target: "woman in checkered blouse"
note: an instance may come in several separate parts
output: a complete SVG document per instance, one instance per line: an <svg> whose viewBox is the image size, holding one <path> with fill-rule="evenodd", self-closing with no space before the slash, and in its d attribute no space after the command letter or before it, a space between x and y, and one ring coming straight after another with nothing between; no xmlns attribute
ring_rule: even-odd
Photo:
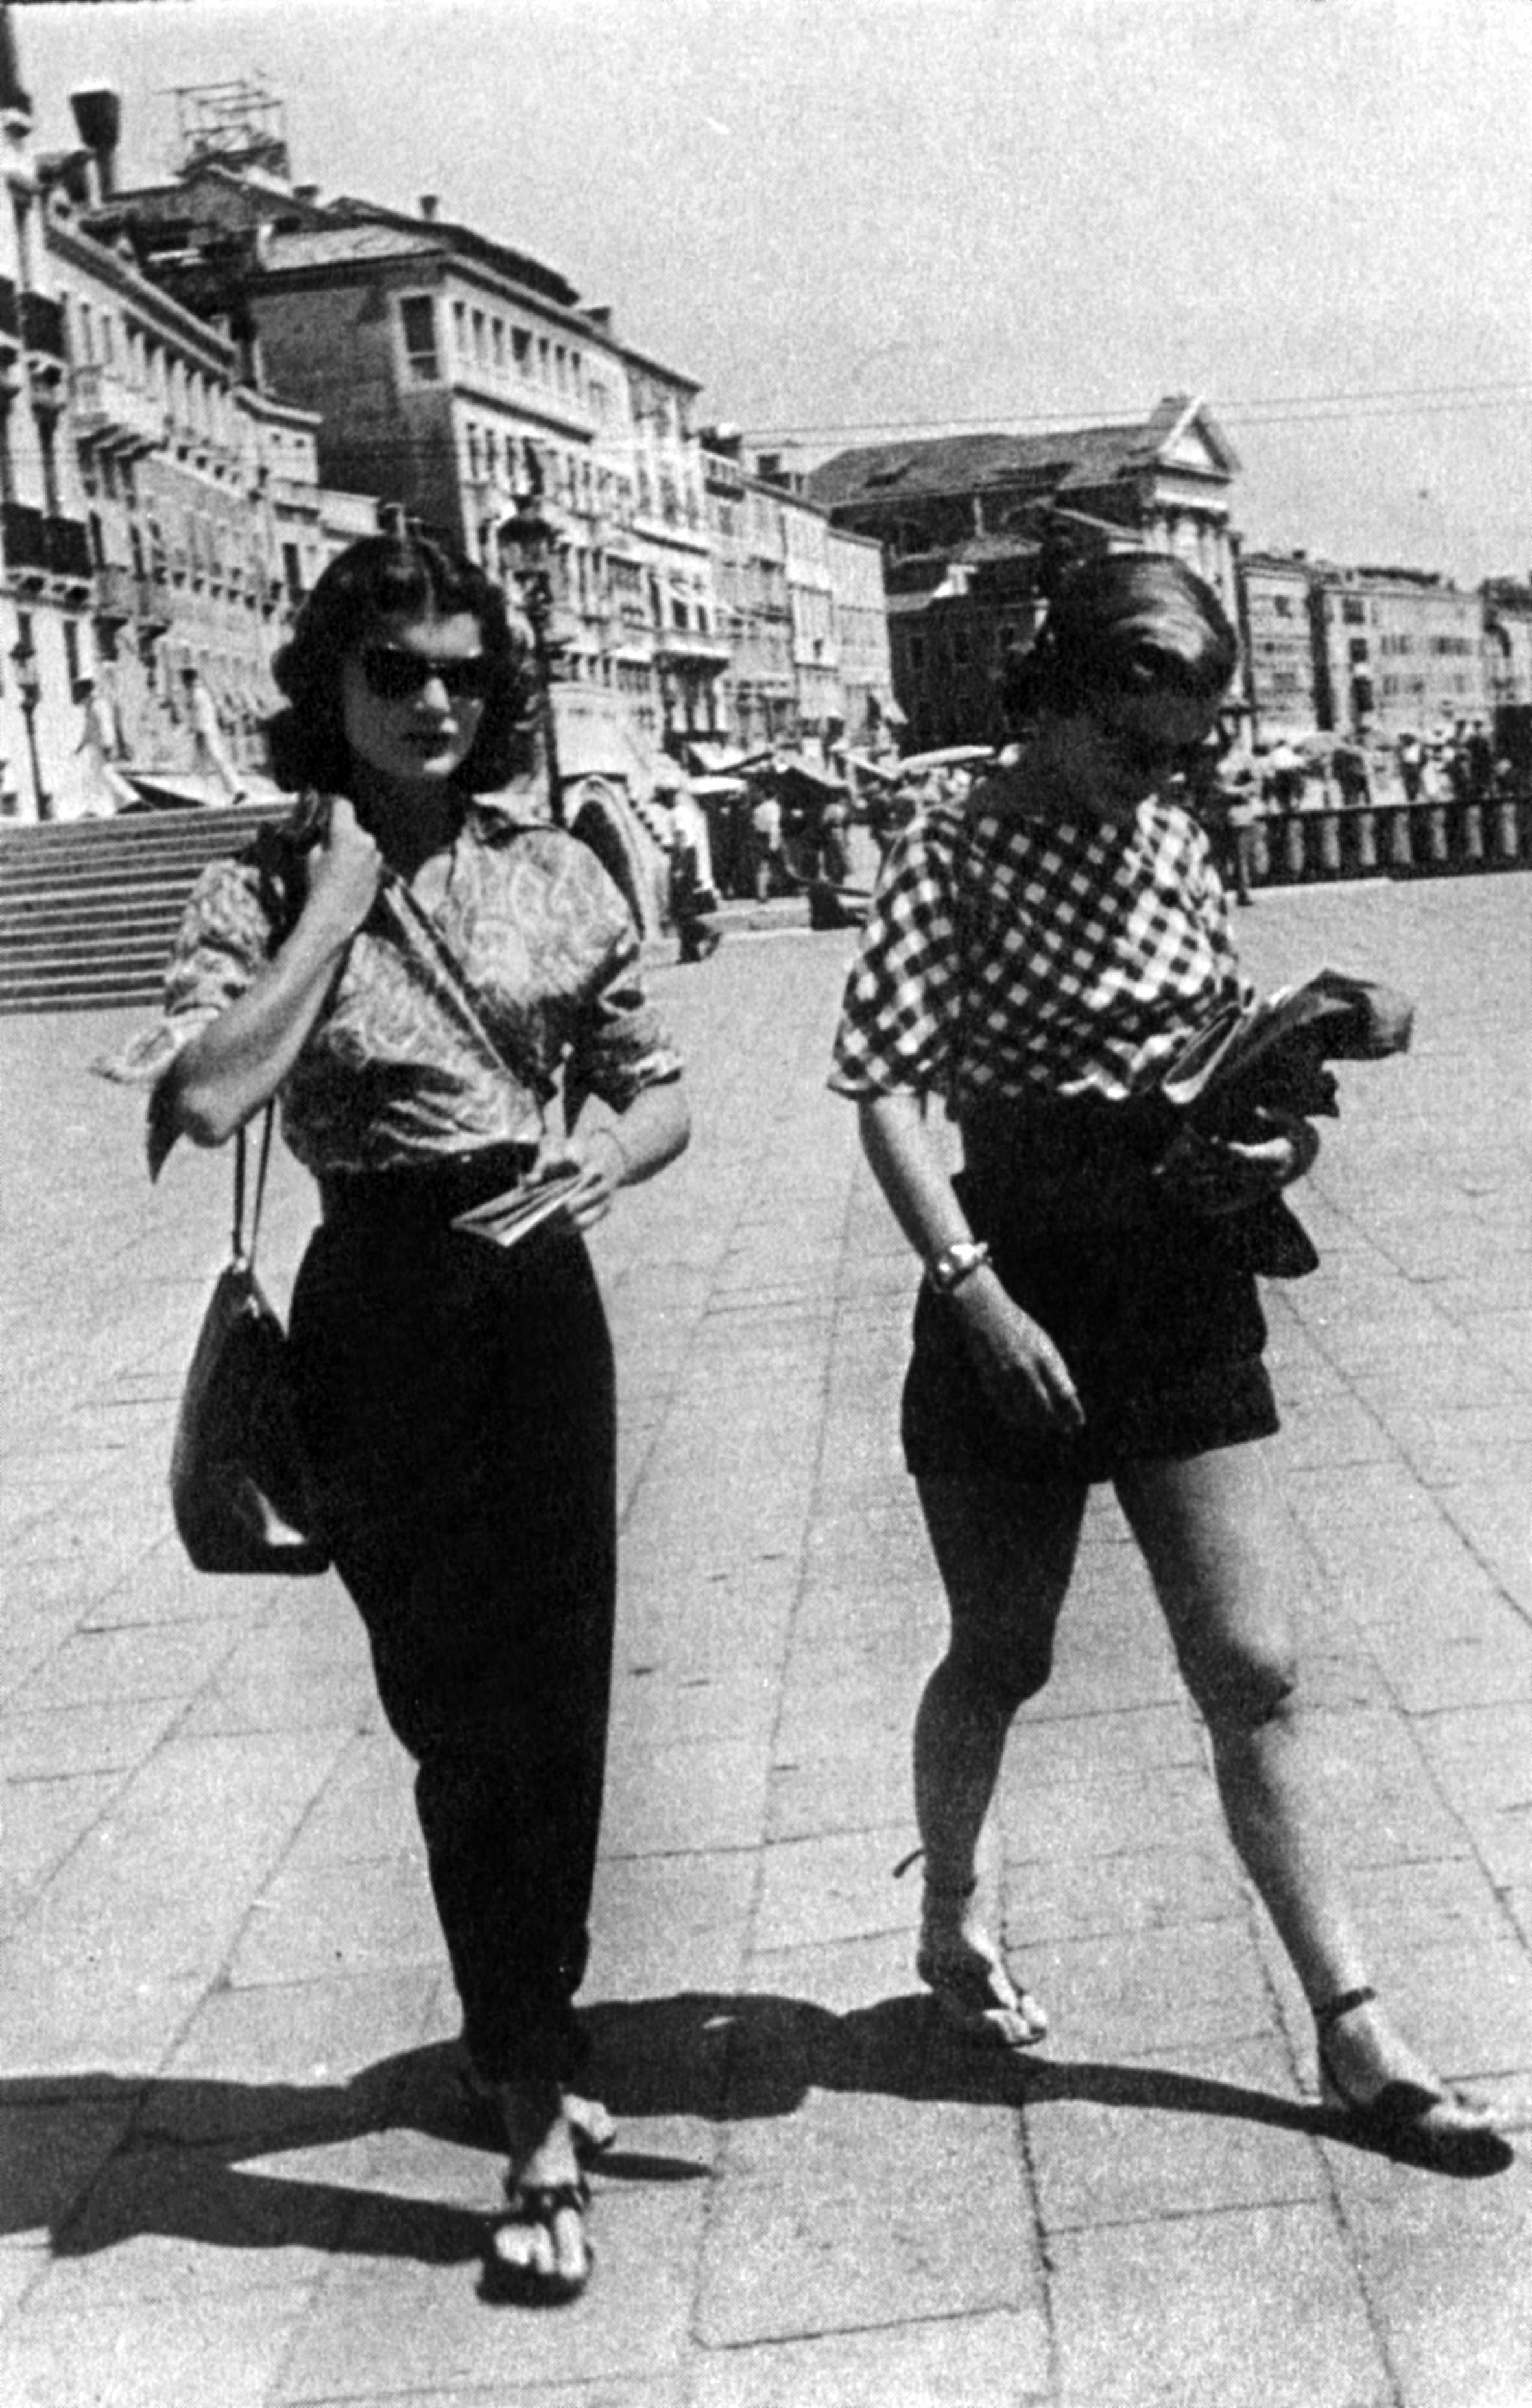
<svg viewBox="0 0 1532 2408"><path fill-rule="evenodd" d="M832 1084L858 1102L866 1154L900 1226L926 1263L903 1404L904 1444L950 1603L952 1641L923 1695L914 1738L915 1795L925 1861L919 1972L960 2028L1008 2048L1033 2045L1048 2028L1038 2000L1012 1983L982 1915L980 1872L993 1857L992 1800L1014 1712L1044 1685L1091 1483L1110 1478L1145 1558L1186 1680L1207 1723L1230 1832L1280 1930L1316 2016L1324 2093L1366 2137L1445 2163L1500 2150L1486 2110L1443 2086L1398 2035L1370 1989L1308 1773L1291 1628L1295 1572L1259 1440L1278 1428L1255 1280L1240 1260L1239 1215L1309 1167L1315 1146L1306 1124L1274 1118L1263 1142L1222 1146L1196 1191L1170 1197L1152 1168L1164 1126L1151 1098L1163 1068L1187 1038L1243 988L1204 837L1167 791L1177 766L1209 737L1236 662L1236 639L1214 593L1177 562L1144 553L1093 562L1064 580L1023 674L1021 756L968 798L923 810L891 850L847 989ZM954 1182L928 1111L941 1100L961 1132L964 1169Z"/></svg>

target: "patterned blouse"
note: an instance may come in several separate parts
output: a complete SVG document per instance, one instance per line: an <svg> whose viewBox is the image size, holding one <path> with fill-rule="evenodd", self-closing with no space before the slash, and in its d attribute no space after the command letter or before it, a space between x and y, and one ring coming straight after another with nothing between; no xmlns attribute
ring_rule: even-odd
<svg viewBox="0 0 1532 2408"><path fill-rule="evenodd" d="M291 1150L314 1174L393 1169L504 1143L537 1145L559 1069L621 1112L643 1087L679 1078L681 1063L642 986L637 934L621 893L584 843L546 823L523 821L495 797L471 801L451 853L444 895L427 913L414 912L385 886L345 955L334 988L281 1091L282 1132ZM184 1046L249 988L279 941L268 882L249 856L212 862L197 879L167 968L163 1019L122 1056L100 1066L109 1077L155 1088ZM478 994L481 1033L476 1033L419 917L426 917ZM150 1169L157 1172L174 1139L150 1103ZM300 838L316 807L307 801L290 824Z"/></svg>
<svg viewBox="0 0 1532 2408"><path fill-rule="evenodd" d="M1054 821L1023 812L1001 776L982 783L966 801L938 804L916 817L890 851L845 994L830 1085L855 1099L889 1093L941 1094L954 1110L984 1096L1097 1095L1119 1101L1148 1091L1178 1048L1226 1001L1249 994L1237 967L1224 898L1202 833L1183 810L1154 798L1141 804L1131 825Z"/></svg>

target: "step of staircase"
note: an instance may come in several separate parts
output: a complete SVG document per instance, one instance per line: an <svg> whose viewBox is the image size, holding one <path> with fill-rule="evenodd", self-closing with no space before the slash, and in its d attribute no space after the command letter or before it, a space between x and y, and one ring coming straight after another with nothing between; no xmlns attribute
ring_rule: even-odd
<svg viewBox="0 0 1532 2408"><path fill-rule="evenodd" d="M207 863L240 850L262 825L282 821L292 808L280 805L125 814L110 821L0 826L0 1014L92 1009L158 1001L166 957L193 883Z"/></svg>

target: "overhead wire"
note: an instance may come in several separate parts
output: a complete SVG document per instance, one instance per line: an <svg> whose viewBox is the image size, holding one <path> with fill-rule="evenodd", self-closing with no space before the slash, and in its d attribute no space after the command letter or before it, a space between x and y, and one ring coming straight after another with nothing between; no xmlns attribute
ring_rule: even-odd
<svg viewBox="0 0 1532 2408"><path fill-rule="evenodd" d="M1378 389L1349 394L1269 396L1205 404L1222 425L1247 427L1338 423L1521 407L1532 401L1532 378L1484 383ZM1091 427L1144 424L1142 403L1136 408L1081 408L1032 415L995 412L983 417L883 418L862 421L799 421L766 426L748 423L749 440L799 448L834 439L920 438L973 432L1045 434Z"/></svg>

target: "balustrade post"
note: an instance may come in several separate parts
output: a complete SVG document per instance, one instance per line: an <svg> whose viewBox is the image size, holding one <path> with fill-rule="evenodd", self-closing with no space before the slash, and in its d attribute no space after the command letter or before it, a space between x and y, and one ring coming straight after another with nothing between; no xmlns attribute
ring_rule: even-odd
<svg viewBox="0 0 1532 2408"><path fill-rule="evenodd" d="M1287 816L1283 830L1286 874L1296 882L1301 882L1304 874L1306 855L1305 835L1303 815L1296 810Z"/></svg>
<svg viewBox="0 0 1532 2408"><path fill-rule="evenodd" d="M1388 832L1388 866L1392 868L1409 869L1413 866L1412 829L1413 806L1405 806L1393 812Z"/></svg>
<svg viewBox="0 0 1532 2408"><path fill-rule="evenodd" d="M1377 816L1371 805L1357 810L1353 817L1355 867L1361 872L1369 872L1376 869L1378 864Z"/></svg>
<svg viewBox="0 0 1532 2408"><path fill-rule="evenodd" d="M1317 867L1327 877L1339 876L1341 866L1340 837L1340 815L1339 811L1327 810L1317 816Z"/></svg>

